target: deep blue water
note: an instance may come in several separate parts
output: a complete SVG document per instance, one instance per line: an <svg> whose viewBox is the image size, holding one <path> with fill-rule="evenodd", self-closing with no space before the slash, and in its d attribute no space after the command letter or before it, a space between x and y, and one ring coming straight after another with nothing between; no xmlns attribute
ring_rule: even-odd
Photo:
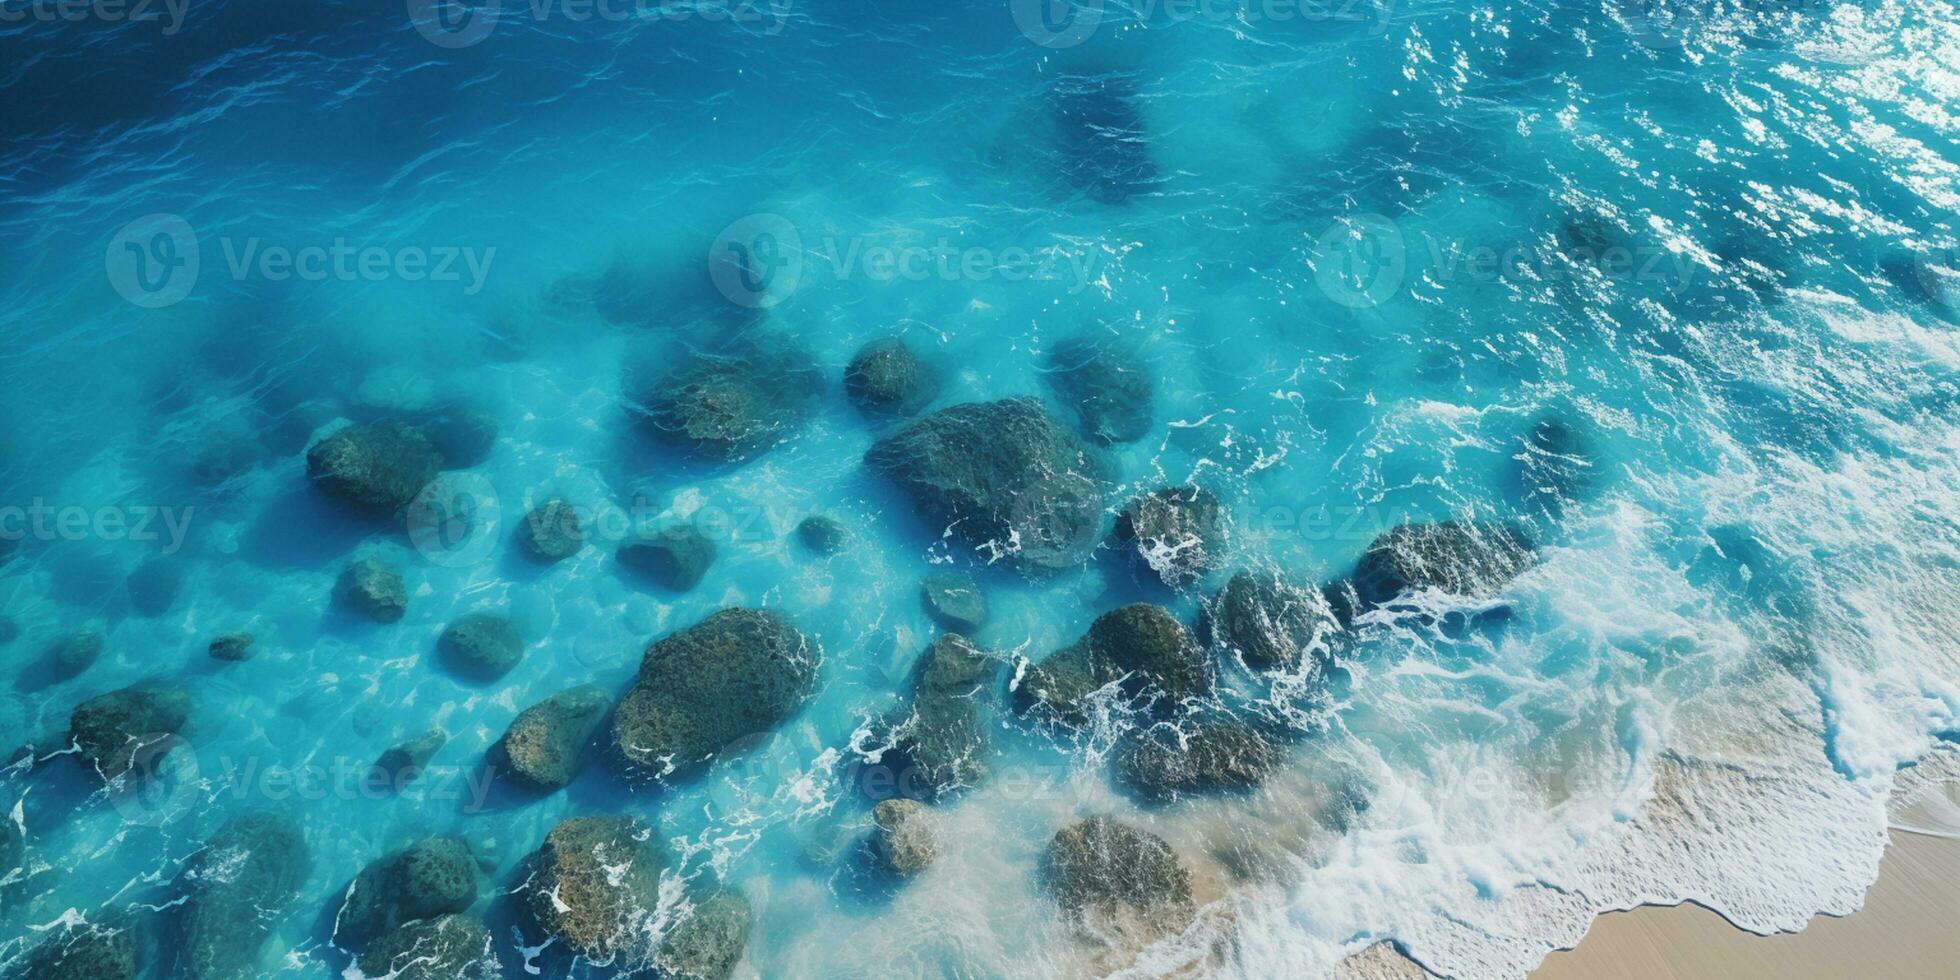
<svg viewBox="0 0 1960 980"><path fill-rule="evenodd" d="M657 828L673 885L737 887L755 909L739 976L1317 975L1384 939L1448 976L1518 976L1605 908L1694 898L1759 931L1854 908L1875 871L1893 777L1959 728L1960 262L1955 261L1960 33L1951 3L1359 0L1074 8L757 0L749 5L506 5L494 21L388 3L154 3L150 19L0 0L0 331L0 614L6 621L0 721L23 749L0 788L22 844L0 889L0 972L84 921L139 933L142 977L174 977L201 847L234 815L274 810L300 826L310 861L252 963L260 975L342 976L354 961L331 927L347 883L372 860L433 833L463 836L484 866L478 903L507 975L608 972L561 956L510 911L525 857L567 816L630 813ZM1383 531L1446 519L1512 522L1538 543L1533 565L1490 595L1431 595L1348 623L1324 672L1260 671L1213 650L1218 703L1285 732L1285 763L1255 790L1151 805L1111 777L1112 749L1144 716L1113 711L1075 729L1016 718L1003 683L983 698L996 776L938 809L940 856L902 888L865 878L851 850L872 803L859 764L937 629L918 599L933 569L970 573L992 604L976 642L1008 661L1043 659L1124 603L1160 602L1191 626L1234 570L1274 570L1310 587L1340 583ZM1152 390L1140 428L1099 449L1113 478L1092 506L1106 526L1134 494L1194 482L1223 501L1232 533L1204 579L1171 589L1112 538L1085 561L1039 576L926 520L862 458L901 423L863 415L845 395L843 368L866 342L897 336L940 380L928 409L1027 395L1076 422L1058 355L1081 337L1130 354ZM624 692L650 643L729 605L779 610L822 649L814 696L776 730L670 787L628 786L594 746L572 786L551 794L506 793L479 763L521 709L581 683ZM820 382L811 413L750 459L721 463L647 436L634 402L646 379L733 343L800 358ZM1204 911L1177 936L1086 936L1062 915L1035 870L1057 827L1111 813L1170 842ZM306 450L351 422L408 415L460 405L495 424L482 459L446 469L426 500L462 501L457 522L355 516L308 482ZM190 720L135 780L108 787L64 749L76 704L156 678L191 692ZM717 560L684 592L623 570L612 549L631 527L691 525L717 542ZM523 662L493 684L462 679L436 656L443 627L472 611L507 615L525 642ZM583 508L593 540L573 558L541 567L510 539L529 506L554 495ZM379 625L332 607L335 579L362 557L403 570L406 615ZM382 751L434 726L448 735L426 778L397 796L359 786ZM814 555L791 530L814 513L846 526L840 554ZM100 659L62 679L51 653L80 630L101 636ZM212 659L211 639L241 629L256 637L246 662Z"/></svg>

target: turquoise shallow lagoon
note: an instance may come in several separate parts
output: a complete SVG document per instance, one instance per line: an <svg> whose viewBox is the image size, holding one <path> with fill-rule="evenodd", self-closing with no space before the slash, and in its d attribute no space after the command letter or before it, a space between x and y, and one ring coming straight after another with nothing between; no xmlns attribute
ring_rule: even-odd
<svg viewBox="0 0 1960 980"><path fill-rule="evenodd" d="M0 414L0 732L0 974L10 977L1319 976L1382 941L1444 976L1519 977L1606 909L1693 899L1758 932L1855 909L1876 871L1894 781L1960 729L1960 258L1960 19L1946 0L1088 3L406 4L0 4ZM557 499L579 530L532 516Z"/></svg>

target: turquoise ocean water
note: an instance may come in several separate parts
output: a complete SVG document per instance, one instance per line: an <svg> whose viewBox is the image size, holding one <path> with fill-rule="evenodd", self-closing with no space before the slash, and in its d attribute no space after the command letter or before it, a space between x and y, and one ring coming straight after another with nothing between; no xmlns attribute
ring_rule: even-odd
<svg viewBox="0 0 1960 980"><path fill-rule="evenodd" d="M1089 2L636 4L246 3L65 7L0 0L0 414L0 659L9 845L0 851L0 974L25 976L31 949L93 923L138 935L140 977L191 976L180 921L212 870L205 843L238 814L276 812L304 837L290 897L254 911L267 933L242 976L362 976L333 919L351 879L374 859L432 834L463 837L482 867L477 905L506 976L610 974L555 947L511 910L527 856L568 816L634 814L670 854L656 935L707 885L739 889L754 915L737 976L1316 976L1383 940L1445 976L1520 976L1605 909L1694 899L1759 932L1854 909L1875 874L1894 783L1960 727L1960 117L1960 13L1946 0ZM1214 648L1215 702L1277 733L1284 760L1253 789L1152 803L1111 775L1120 745L1148 716L1111 708L1074 727L1018 717L1008 687L1120 605L1161 603L1192 628L1237 569L1337 587L1383 531L1449 519L1512 523L1537 544L1531 566L1485 595L1429 593L1351 617L1329 640L1327 670L1262 670ZM841 379L861 346L898 336L939 380L929 410L1028 395L1074 427L1067 361L1086 337L1151 389L1138 428L1095 448L1111 478L1088 508L1106 528L1135 494L1195 482L1220 499L1230 530L1202 578L1170 588L1112 536L1087 558L1041 574L925 519L863 457L904 423L859 412ZM583 683L625 692L649 644L730 605L780 611L822 651L812 697L785 721L671 785L631 786L595 743L565 790L511 793L483 759L522 709ZM990 778L935 803L938 857L902 885L865 873L856 847L875 799L879 732L938 630L919 598L932 571L971 575L992 607L973 640L1003 661L999 684L974 695L993 750ZM647 436L640 400L651 378L732 343L796 359L817 386L808 413L743 460L717 461ZM1160 835L1188 869L1199 914L1168 934L1084 933L1036 873L1056 829L1100 813ZM455 461L404 515L357 516L309 483L306 450L353 421L465 416ZM189 693L188 720L107 787L70 749L71 712L90 697L160 679ZM621 566L613 548L635 528L700 528L717 557L691 589L665 588ZM446 669L437 637L471 612L509 617L524 658L494 683ZM527 561L511 538L530 506L557 495L579 505L590 541L561 563ZM329 601L343 569L368 557L399 568L408 600L399 622L371 623ZM395 794L363 783L376 757L433 726L448 736L421 780ZM817 554L792 529L813 514L843 525L842 549ZM72 677L53 662L79 632L99 638L100 656ZM244 662L213 659L210 641L235 630L256 638Z"/></svg>

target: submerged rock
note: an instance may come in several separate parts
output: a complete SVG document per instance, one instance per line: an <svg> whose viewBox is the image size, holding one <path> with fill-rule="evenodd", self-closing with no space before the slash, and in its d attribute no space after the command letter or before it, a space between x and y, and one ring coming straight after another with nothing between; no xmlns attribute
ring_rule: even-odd
<svg viewBox="0 0 1960 980"><path fill-rule="evenodd" d="M845 370L844 383L848 398L866 415L909 416L917 413L936 397L939 391L939 380L901 339L887 338L868 343L858 351Z"/></svg>
<svg viewBox="0 0 1960 980"><path fill-rule="evenodd" d="M1062 176L1072 185L1104 204L1120 204L1152 187L1160 177L1149 151L1149 138L1137 106L1137 94L1133 81L1118 75L1062 75L1049 94L1056 153Z"/></svg>
<svg viewBox="0 0 1960 980"><path fill-rule="evenodd" d="M1163 838L1098 815L1063 828L1054 835L1041 861L1039 875L1042 885L1072 919L1095 928L1142 927L1146 933L1161 934L1182 930L1195 915L1189 873Z"/></svg>
<svg viewBox="0 0 1960 980"><path fill-rule="evenodd" d="M1238 654L1248 665L1258 669L1292 669L1309 656L1322 663L1331 655L1330 639L1339 628L1331 605L1322 593L1297 587L1275 572L1239 571L1228 582L1208 609L1207 620L1213 640Z"/></svg>
<svg viewBox="0 0 1960 980"><path fill-rule="evenodd" d="M502 966L489 932L481 922L465 915L451 914L407 923L373 941L358 959L359 970L366 977L391 980L496 980L503 975Z"/></svg>
<svg viewBox="0 0 1960 980"><path fill-rule="evenodd" d="M571 557L584 547L585 533L577 508L564 498L551 498L539 504L522 519L517 530L517 540L526 554L535 560L548 564Z"/></svg>
<svg viewBox="0 0 1960 980"><path fill-rule="evenodd" d="M335 922L335 941L357 944L395 929L411 921L467 911L478 895L477 865L467 845L460 838L436 836L371 862L352 882L346 892Z"/></svg>
<svg viewBox="0 0 1960 980"><path fill-rule="evenodd" d="M1083 639L1039 664L1029 665L1016 692L1017 707L1024 712L1043 703L1065 721L1079 721L1083 716L1082 699L1102 687L1120 679L1127 694L1151 692L1176 700L1208 693L1212 684L1204 653L1181 623L1166 608L1140 602L1105 613L1094 622Z"/></svg>
<svg viewBox="0 0 1960 980"><path fill-rule="evenodd" d="M978 583L970 576L954 572L938 571L927 576L922 585L922 598L928 614L941 626L956 633L969 634L977 632L986 622L989 610L985 594Z"/></svg>
<svg viewBox="0 0 1960 980"><path fill-rule="evenodd" d="M443 460L431 442L418 429L392 422L351 425L311 446L306 455L308 477L324 494L360 509L388 513L408 505L442 468Z"/></svg>
<svg viewBox="0 0 1960 980"><path fill-rule="evenodd" d="M617 706L612 729L615 746L630 772L650 776L687 776L704 767L716 753L736 740L771 730L799 710L814 690L820 655L815 645L782 616L764 610L729 608L653 644L644 657L637 680Z"/></svg>
<svg viewBox="0 0 1960 980"><path fill-rule="evenodd" d="M923 871L936 857L938 849L938 820L929 807L917 801L905 799L888 799L877 804L873 812L875 830L873 838L877 852L888 869L901 877L911 877Z"/></svg>
<svg viewBox="0 0 1960 980"><path fill-rule="evenodd" d="M406 586L400 574L393 568L375 559L362 559L346 569L337 581L334 593L336 603L350 611L379 623L392 623L400 620L405 613L407 598Z"/></svg>
<svg viewBox="0 0 1960 980"><path fill-rule="evenodd" d="M1379 605L1407 592L1431 589L1472 599L1487 599L1536 562L1536 546L1521 528L1508 524L1451 520L1437 523L1401 525L1378 536L1368 546L1352 575L1356 594L1365 607Z"/></svg>
<svg viewBox="0 0 1960 980"><path fill-rule="evenodd" d="M125 582L132 610L140 617L155 618L165 615L175 603L182 584L182 569L176 563L160 559L145 562L130 573Z"/></svg>
<svg viewBox="0 0 1960 980"><path fill-rule="evenodd" d="M104 649L104 638L101 632L90 628L73 633L58 645L52 653L53 673L57 680L71 679L85 672L96 663Z"/></svg>
<svg viewBox="0 0 1960 980"><path fill-rule="evenodd" d="M1104 466L1078 438L1055 422L1034 399L1019 398L987 403L968 403L937 411L875 444L864 459L868 466L907 494L920 516L935 528L943 528L996 557L1010 556L1025 569L1052 570L1078 565L1087 559L1101 535L1106 476Z"/></svg>
<svg viewBox="0 0 1960 980"><path fill-rule="evenodd" d="M511 622L505 617L488 613L476 613L465 616L445 628L438 641L438 652L450 670L467 679L482 682L494 681L510 671L524 658L524 643Z"/></svg>
<svg viewBox="0 0 1960 980"><path fill-rule="evenodd" d="M160 682L138 684L91 698L78 705L70 715L69 739L77 747L80 764L101 774L106 779L113 779L143 762L151 748L180 732L188 720L191 707L190 695L178 685Z"/></svg>
<svg viewBox="0 0 1960 980"><path fill-rule="evenodd" d="M208 647L208 653L213 659L230 662L239 662L248 660L253 656L254 635L248 632L238 631L222 634L212 640Z"/></svg>
<svg viewBox="0 0 1960 980"><path fill-rule="evenodd" d="M800 522L795 530L798 540L813 553L824 556L835 555L842 547L848 533L842 524L827 516L813 515Z"/></svg>
<svg viewBox="0 0 1960 980"><path fill-rule="evenodd" d="M1051 350L1047 378L1058 400L1075 408L1079 429L1085 437L1101 445L1133 442L1147 435L1153 423L1154 379L1148 366L1134 349L1120 341L1084 335L1063 339Z"/></svg>
<svg viewBox="0 0 1960 980"><path fill-rule="evenodd" d="M139 948L133 931L127 927L114 927L82 924L51 932L29 952L20 965L22 980L135 980L139 970Z"/></svg>
<svg viewBox="0 0 1960 980"><path fill-rule="evenodd" d="M1132 547L1136 555L1166 584L1174 587L1194 583L1223 564L1230 531L1229 517L1219 500L1210 492L1196 486L1163 487L1132 500L1119 515L1115 528L1116 538Z"/></svg>
<svg viewBox="0 0 1960 980"><path fill-rule="evenodd" d="M187 890L180 921L179 975L190 980L251 980L264 974L259 962L262 948L311 871L312 857L298 823L286 815L256 810L227 822L187 864L183 876Z"/></svg>
<svg viewBox="0 0 1960 980"><path fill-rule="evenodd" d="M991 733L983 715L983 702L989 698L1001 663L956 634L948 634L935 639L923 659L908 712L896 717L891 727L892 754L888 760L895 771L895 789L902 795L933 799L978 784L989 774L993 752Z"/></svg>
<svg viewBox="0 0 1960 980"><path fill-rule="evenodd" d="M762 453L801 427L812 413L820 383L813 367L790 355L751 354L725 357L697 357L657 381L640 401L643 423L657 436L705 457L725 461L741 461Z"/></svg>
<svg viewBox="0 0 1960 980"><path fill-rule="evenodd" d="M417 778L447 741L447 735L439 728L431 728L412 738L385 751L377 760L371 770L370 778L380 780L387 789L398 789Z"/></svg>
<svg viewBox="0 0 1960 980"><path fill-rule="evenodd" d="M662 976L695 980L724 980L732 974L744 955L752 918L751 908L745 897L733 890L722 890L695 905L689 916L673 927L662 944L658 957L658 967Z"/></svg>
<svg viewBox="0 0 1960 980"><path fill-rule="evenodd" d="M445 468L461 469L475 466L487 460L495 446L499 431L497 420L488 414L460 403L450 403L408 416L408 421L435 449Z"/></svg>
<svg viewBox="0 0 1960 980"><path fill-rule="evenodd" d="M1235 720L1202 722L1181 731L1163 727L1134 734L1117 755L1115 767L1118 778L1144 798L1157 802L1168 802L1188 794L1248 790L1285 762L1282 748L1250 725Z"/></svg>
<svg viewBox="0 0 1960 980"><path fill-rule="evenodd" d="M622 545L616 552L617 560L624 566L661 588L677 592L686 592L698 585L716 558L717 548L713 540L693 524L678 524L662 529L658 534Z"/></svg>
<svg viewBox="0 0 1960 980"><path fill-rule="evenodd" d="M649 826L626 816L573 817L558 824L528 861L528 878L514 896L530 925L563 943L575 953L599 962L618 957L617 965L628 970L646 963L654 953L648 937L658 905L659 880L667 859Z"/></svg>
<svg viewBox="0 0 1960 980"><path fill-rule="evenodd" d="M532 789L551 790L567 786L578 772L582 753L604 719L612 700L605 690L595 685L584 685L559 693L522 711L497 744L493 758L515 780Z"/></svg>

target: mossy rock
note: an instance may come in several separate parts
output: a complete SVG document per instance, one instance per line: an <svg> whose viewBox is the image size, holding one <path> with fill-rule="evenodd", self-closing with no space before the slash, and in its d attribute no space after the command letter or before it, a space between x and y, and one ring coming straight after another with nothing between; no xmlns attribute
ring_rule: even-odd
<svg viewBox="0 0 1960 980"><path fill-rule="evenodd" d="M529 923L564 944L573 952L594 961L615 961L619 967L632 968L646 964L654 954L648 938L658 905L659 881L668 859L647 825L626 816L573 817L557 825L529 860L526 885L516 896Z"/></svg>

